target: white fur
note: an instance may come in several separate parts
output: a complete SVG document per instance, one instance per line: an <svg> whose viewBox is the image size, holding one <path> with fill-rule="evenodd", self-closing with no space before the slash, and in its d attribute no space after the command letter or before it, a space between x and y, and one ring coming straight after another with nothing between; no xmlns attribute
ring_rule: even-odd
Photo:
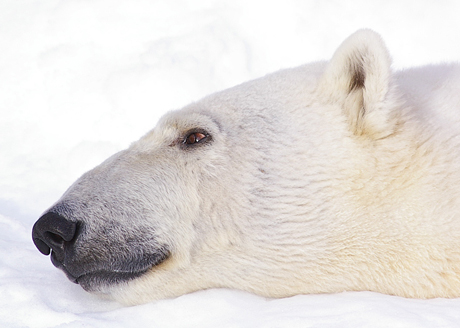
<svg viewBox="0 0 460 328"><path fill-rule="evenodd" d="M124 204L120 194L132 193L144 209L138 220L153 227L160 242L171 246L171 257L142 277L100 291L124 303L131 304L179 295L201 289L217 287L237 288L270 297L282 297L305 293L326 293L367 290L408 297L460 297L460 91L460 69L456 65L421 68L393 73L390 67L390 57L380 37L370 30L361 30L349 37L339 48L329 63L316 63L281 71L212 95L179 111L166 114L151 132L96 170L96 174L123 162L122 170L128 185L119 188L114 179L96 183L110 185L109 201ZM193 150L183 150L177 143L193 128L205 129L214 138L210 144ZM94 183L83 177L76 192L71 190L62 198L70 199L92 190Z"/></svg>

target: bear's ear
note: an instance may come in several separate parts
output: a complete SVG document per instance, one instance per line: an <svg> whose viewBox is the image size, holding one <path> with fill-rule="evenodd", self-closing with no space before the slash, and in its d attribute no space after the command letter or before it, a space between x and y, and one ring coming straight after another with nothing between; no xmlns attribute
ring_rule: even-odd
<svg viewBox="0 0 460 328"><path fill-rule="evenodd" d="M330 101L337 102L343 109L353 133L357 135L367 135L373 138L378 139L387 136L392 133L394 128L390 123L389 102L389 92L391 73L390 69L391 61L388 51L381 38L378 34L370 30L364 29L356 32L346 39L337 50L328 65L320 81L319 88L322 97Z"/></svg>

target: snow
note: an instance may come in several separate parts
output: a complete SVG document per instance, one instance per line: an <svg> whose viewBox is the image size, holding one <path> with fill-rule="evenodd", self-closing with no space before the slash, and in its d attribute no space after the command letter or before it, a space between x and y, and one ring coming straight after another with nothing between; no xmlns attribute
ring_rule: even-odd
<svg viewBox="0 0 460 328"><path fill-rule="evenodd" d="M331 295L301 295L284 299L268 299L235 290L208 290L134 307L125 307L113 302L97 298L71 283L33 246L30 235L33 223L65 190L77 177L115 152L124 148L152 128L162 114L211 93L276 70L330 57L342 40L359 28L368 27L380 32L393 55L395 68L458 60L460 52L458 39L460 2L454 0L432 1L370 0L342 1L287 0L275 1L226 0L222 1L148 0L48 0L1 0L0 6L0 214L0 327L9 327L346 327L458 327L460 323L460 299L413 300L367 292L348 292Z"/></svg>

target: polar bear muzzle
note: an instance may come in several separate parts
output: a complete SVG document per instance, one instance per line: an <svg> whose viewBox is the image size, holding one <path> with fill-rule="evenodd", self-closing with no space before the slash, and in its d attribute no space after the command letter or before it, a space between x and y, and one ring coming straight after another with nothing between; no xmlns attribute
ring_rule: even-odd
<svg viewBox="0 0 460 328"><path fill-rule="evenodd" d="M81 285L86 291L99 291L106 287L128 281L141 276L155 266L165 261L169 256L169 252L164 246L156 248L153 252L140 248L130 250L125 248L121 253L111 249L109 254L94 247L94 252L88 252L89 247L80 247L86 233L85 223L68 219L61 214L50 211L42 215L33 228L33 241L40 252L45 255L51 255L51 260L54 266L62 270L71 281ZM122 260L113 261L114 256Z"/></svg>

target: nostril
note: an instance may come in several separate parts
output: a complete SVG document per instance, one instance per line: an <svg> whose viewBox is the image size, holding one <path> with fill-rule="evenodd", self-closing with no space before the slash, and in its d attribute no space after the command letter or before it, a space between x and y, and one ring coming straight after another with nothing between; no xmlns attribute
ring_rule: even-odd
<svg viewBox="0 0 460 328"><path fill-rule="evenodd" d="M65 242L69 242L76 237L77 223L71 221L59 214L52 212L48 212L41 217L35 224L32 231L32 235L34 243L40 252L45 255L49 255L51 250L60 258L63 258L65 247Z"/></svg>
<svg viewBox="0 0 460 328"><path fill-rule="evenodd" d="M52 249L57 248L63 248L63 247L65 240L61 236L51 232L46 232L45 235L45 237Z"/></svg>
<svg viewBox="0 0 460 328"><path fill-rule="evenodd" d="M49 246L41 239L36 237L33 237L33 241L38 250L44 255L49 255L51 250Z"/></svg>

